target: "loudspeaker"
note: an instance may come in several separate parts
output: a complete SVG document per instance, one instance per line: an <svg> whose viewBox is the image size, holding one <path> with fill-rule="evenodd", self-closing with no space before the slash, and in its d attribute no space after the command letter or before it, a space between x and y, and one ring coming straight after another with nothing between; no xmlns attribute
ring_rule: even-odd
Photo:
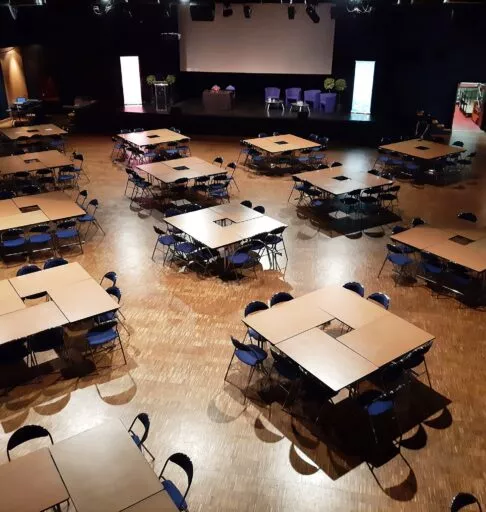
<svg viewBox="0 0 486 512"><path fill-rule="evenodd" d="M201 4L194 5L190 5L190 13L192 21L214 21L215 15L215 2L209 2Z"/></svg>
<svg viewBox="0 0 486 512"><path fill-rule="evenodd" d="M300 120L307 120L309 116L309 112L307 111L302 111L297 113L297 118Z"/></svg>

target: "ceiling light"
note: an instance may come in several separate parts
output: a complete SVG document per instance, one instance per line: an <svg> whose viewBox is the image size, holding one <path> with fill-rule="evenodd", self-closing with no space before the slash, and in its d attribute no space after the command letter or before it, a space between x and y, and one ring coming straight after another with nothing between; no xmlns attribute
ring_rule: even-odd
<svg viewBox="0 0 486 512"><path fill-rule="evenodd" d="M227 17L232 16L233 12L233 8L232 10L231 5L229 2L224 2L223 5L223 17Z"/></svg>
<svg viewBox="0 0 486 512"><path fill-rule="evenodd" d="M371 4L371 0L346 0L346 8L349 13L356 14L368 14L372 12L373 8Z"/></svg>
<svg viewBox="0 0 486 512"><path fill-rule="evenodd" d="M244 13L244 17L248 19L250 19L252 14L252 8L248 5L244 5L243 9Z"/></svg>
<svg viewBox="0 0 486 512"><path fill-rule="evenodd" d="M319 23L320 19L319 15L318 14L315 9L315 7L311 5L307 5L306 10L306 12L310 19L315 23Z"/></svg>
<svg viewBox="0 0 486 512"><path fill-rule="evenodd" d="M293 5L289 5L288 8L288 18L289 20L293 20L295 17L295 7Z"/></svg>

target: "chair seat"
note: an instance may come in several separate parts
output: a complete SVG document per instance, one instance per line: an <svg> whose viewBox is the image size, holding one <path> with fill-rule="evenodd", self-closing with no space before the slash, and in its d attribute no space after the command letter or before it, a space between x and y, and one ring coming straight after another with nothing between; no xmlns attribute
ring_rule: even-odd
<svg viewBox="0 0 486 512"><path fill-rule="evenodd" d="M266 351L257 345L253 344L248 345L258 358L262 361L266 359L268 355ZM263 340L264 339L261 335L257 335Z"/></svg>
<svg viewBox="0 0 486 512"><path fill-rule="evenodd" d="M282 376L292 381L297 379L301 376L300 372L297 367L283 360L275 361L274 369Z"/></svg>
<svg viewBox="0 0 486 512"><path fill-rule="evenodd" d="M52 236L48 233L40 233L38 234L30 235L29 239L31 243L36 244L46 243L52 240Z"/></svg>
<svg viewBox="0 0 486 512"><path fill-rule="evenodd" d="M175 247L177 251L186 254L193 252L196 248L192 243L188 242L178 242Z"/></svg>
<svg viewBox="0 0 486 512"><path fill-rule="evenodd" d="M397 195L390 193L384 193L379 195L379 199L389 201L398 200Z"/></svg>
<svg viewBox="0 0 486 512"><path fill-rule="evenodd" d="M283 239L281 236L269 234L266 238L265 236L265 241L266 245L276 245L284 240Z"/></svg>
<svg viewBox="0 0 486 512"><path fill-rule="evenodd" d="M388 260L394 264L400 266L402 266L407 265L412 263L412 260L406 256L402 254L392 254L388 256Z"/></svg>
<svg viewBox="0 0 486 512"><path fill-rule="evenodd" d="M320 207L324 206L325 202L319 199L315 199L311 201L310 206L313 207Z"/></svg>
<svg viewBox="0 0 486 512"><path fill-rule="evenodd" d="M430 263L424 263L422 266L425 271L429 273L435 274L439 274L442 272L442 268L440 266Z"/></svg>
<svg viewBox="0 0 486 512"><path fill-rule="evenodd" d="M99 315L97 318L97 322L100 323L109 322L107 321L115 320L116 318L116 313L113 311Z"/></svg>
<svg viewBox="0 0 486 512"><path fill-rule="evenodd" d="M118 337L117 332L113 329L106 330L108 331L92 332L87 334L87 341L89 345L94 346L101 345L113 341Z"/></svg>
<svg viewBox="0 0 486 512"><path fill-rule="evenodd" d="M70 228L72 229L57 230L56 233L56 237L59 238L63 239L68 238L72 238L78 236L78 230L74 228Z"/></svg>
<svg viewBox="0 0 486 512"><path fill-rule="evenodd" d="M158 237L158 242L162 244L163 245L169 246L175 244L176 240L175 239L172 235L162 235Z"/></svg>
<svg viewBox="0 0 486 512"><path fill-rule="evenodd" d="M237 349L235 352L236 357L242 362L250 366L255 366L260 363L261 363L262 359L253 351L252 350L248 351Z"/></svg>
<svg viewBox="0 0 486 512"><path fill-rule="evenodd" d="M137 447L141 448L141 440L139 436L133 432L129 432L131 436L132 440L133 440Z"/></svg>
<svg viewBox="0 0 486 512"><path fill-rule="evenodd" d="M26 244L27 240L23 238L18 238L10 240L6 240L2 242L2 246L5 247L10 248L19 247Z"/></svg>
<svg viewBox="0 0 486 512"><path fill-rule="evenodd" d="M175 485L171 480L163 480L162 485L163 489L168 493L171 499L178 508L178 509L183 510L187 508L187 504L183 497L181 493Z"/></svg>
<svg viewBox="0 0 486 512"><path fill-rule="evenodd" d="M232 255L228 258L230 262L234 265L243 265L249 262L251 258L249 254L247 253L241 252Z"/></svg>
<svg viewBox="0 0 486 512"><path fill-rule="evenodd" d="M81 222L92 222L96 219L95 218L93 215L87 214L78 218L78 221Z"/></svg>
<svg viewBox="0 0 486 512"><path fill-rule="evenodd" d="M58 180L59 181L67 181L74 180L75 176L73 175L61 174L63 175L59 175Z"/></svg>
<svg viewBox="0 0 486 512"><path fill-rule="evenodd" d="M259 334L258 332L251 328L248 328L248 333L251 338L258 341L266 341L264 337ZM256 346L255 344L254 346Z"/></svg>

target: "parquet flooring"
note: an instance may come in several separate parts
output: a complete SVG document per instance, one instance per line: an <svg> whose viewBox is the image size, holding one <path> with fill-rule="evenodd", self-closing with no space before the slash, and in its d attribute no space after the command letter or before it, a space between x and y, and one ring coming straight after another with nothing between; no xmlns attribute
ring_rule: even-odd
<svg viewBox="0 0 486 512"><path fill-rule="evenodd" d="M63 380L57 373L19 387L0 399L0 463L6 462L5 446L11 433L21 425L33 423L45 426L58 441L111 418L120 418L127 426L139 411L149 412L152 423L147 444L156 456L156 471L171 452L183 451L192 458L195 468L194 482L188 498L191 511L429 511L447 511L451 497L460 491L474 492L486 504L486 399L484 394L486 345L485 313L464 308L456 300L435 298L425 286L396 286L387 267L379 280L376 276L384 257L387 238L330 236L296 214L295 205L286 202L291 185L290 176L261 176L239 169L235 174L241 192L233 189L235 203L245 199L264 205L269 215L290 225L285 235L290 259L284 276L271 270L237 284L214 278L202 279L150 259L155 239L154 218L141 216L129 209L129 200L124 197L125 173L110 161L111 141L108 136L71 135L68 144L84 154L91 181L86 187L91 198L97 197L101 205L97 215L107 235L96 234L86 245L84 254L69 259L80 262L95 278L116 269L123 294L123 310L132 335L124 338L130 364L121 367L121 354L113 353L113 367L78 379ZM337 424L336 438L345 433L343 447L337 447L306 422L283 413L276 402L270 407L257 397L258 380L252 385L252 399L243 407L240 391L222 380L233 349L228 335L244 336L240 319L244 306L253 299L268 300L273 293L283 290L299 295L329 284L352 280L363 282L367 293L380 290L391 296L391 311L436 335L436 341L427 358L435 393L417 384L413 408L424 408L420 426L411 420L401 454L375 470L376 480L366 464L346 449L361 427L352 415ZM461 209L474 211L486 226L485 134L465 142L467 147L480 152L471 178L459 184L443 187L402 185L399 208L404 220L420 215L435 225L447 225ZM221 138L195 138L191 144L192 154L207 160L221 154L228 162L238 157L238 140ZM376 153L369 148L331 149L328 156L357 171L370 169ZM243 386L246 375L235 365L229 380ZM0 278L14 276L18 266L0 270ZM333 421L331 410L321 419L322 431Z"/></svg>

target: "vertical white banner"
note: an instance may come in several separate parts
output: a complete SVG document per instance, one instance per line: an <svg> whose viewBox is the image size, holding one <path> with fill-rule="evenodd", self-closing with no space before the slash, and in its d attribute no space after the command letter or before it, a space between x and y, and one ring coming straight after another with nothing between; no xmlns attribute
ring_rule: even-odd
<svg viewBox="0 0 486 512"><path fill-rule="evenodd" d="M373 88L375 61L356 61L355 68L354 83L352 105L351 113L370 114L371 112L371 104Z"/></svg>
<svg viewBox="0 0 486 512"><path fill-rule="evenodd" d="M142 105L141 86L139 64L139 60L138 56L121 56L120 59L122 82L124 101L124 105Z"/></svg>

